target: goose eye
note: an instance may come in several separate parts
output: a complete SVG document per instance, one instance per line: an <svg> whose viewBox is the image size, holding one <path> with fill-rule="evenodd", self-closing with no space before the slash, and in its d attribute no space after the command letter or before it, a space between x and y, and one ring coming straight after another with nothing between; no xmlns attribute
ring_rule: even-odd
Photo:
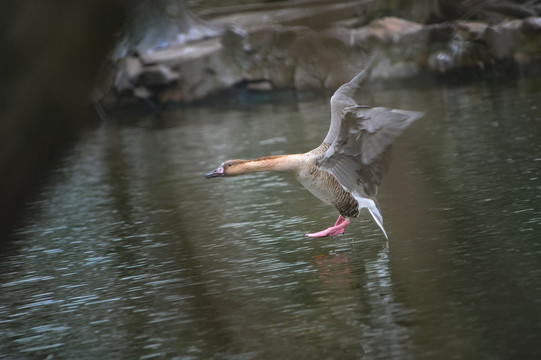
<svg viewBox="0 0 541 360"><path fill-rule="evenodd" d="M230 166L228 167L232 166L232 163L228 163L227 166Z"/></svg>

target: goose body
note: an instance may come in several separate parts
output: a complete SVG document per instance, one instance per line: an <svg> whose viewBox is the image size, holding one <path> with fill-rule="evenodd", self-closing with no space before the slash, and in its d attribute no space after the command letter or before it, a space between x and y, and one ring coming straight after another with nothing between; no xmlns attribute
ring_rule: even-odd
<svg viewBox="0 0 541 360"><path fill-rule="evenodd" d="M367 209L386 237L382 218L374 200L376 193L389 162L390 148L391 143L412 122L421 117L424 113L401 110L393 110L381 107L358 106L352 97L362 80L366 77L367 66L349 82L341 86L331 98L331 122L329 130L321 145L307 153L270 156L251 160L229 160L223 163L216 169L206 174L206 178L241 175L254 172L273 171L290 173L310 192L325 203L335 207L340 214L334 226L315 233L305 234L310 237L335 236L344 233L345 229L350 223L350 219L358 217L363 208Z"/></svg>

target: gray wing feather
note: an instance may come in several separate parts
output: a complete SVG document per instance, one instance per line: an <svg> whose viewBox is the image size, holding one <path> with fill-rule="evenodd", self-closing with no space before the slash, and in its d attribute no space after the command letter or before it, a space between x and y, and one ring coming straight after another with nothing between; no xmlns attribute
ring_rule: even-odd
<svg viewBox="0 0 541 360"><path fill-rule="evenodd" d="M424 113L401 110L393 110L381 107L371 108L359 106L351 106L345 108L342 113L340 126L336 137L327 151L318 160L318 166L334 175L343 186L350 191L361 191L367 195L372 196L376 194L378 186L381 182L383 174L387 169L390 158L390 146L396 137L400 135L412 122L421 117Z"/></svg>
<svg viewBox="0 0 541 360"><path fill-rule="evenodd" d="M357 121L354 127L358 139L362 138L362 142L356 146L361 148L362 164L369 164L380 154L414 121L422 116L422 113L402 110L392 110L385 108L379 107L363 111L359 109L352 109L352 113L344 115L347 117L352 117Z"/></svg>

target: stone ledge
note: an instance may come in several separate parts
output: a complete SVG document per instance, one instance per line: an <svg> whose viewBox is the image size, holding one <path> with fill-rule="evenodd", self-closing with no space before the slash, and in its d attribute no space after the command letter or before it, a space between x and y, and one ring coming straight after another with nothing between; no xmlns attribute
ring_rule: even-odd
<svg viewBox="0 0 541 360"><path fill-rule="evenodd" d="M513 65L522 70L541 66L541 17L507 21L494 25L478 22L463 21L426 25L392 17L378 19L361 28L349 28L335 24L357 17L359 2L348 1L335 4L316 4L311 6L274 9L222 16L212 20L227 29L218 37L124 59L119 62L116 91L143 94L158 102L188 102L201 99L239 84L265 83L264 89L291 88L301 90L333 90L356 73L368 53L379 48L378 60L370 75L370 80L400 80L422 76L437 76L462 69L484 72L495 67ZM313 26L307 26L315 18L318 24L328 24L324 29L315 30ZM148 76L149 71L154 71L155 76ZM139 91L144 87L148 92ZM326 21L320 20L325 15Z"/></svg>

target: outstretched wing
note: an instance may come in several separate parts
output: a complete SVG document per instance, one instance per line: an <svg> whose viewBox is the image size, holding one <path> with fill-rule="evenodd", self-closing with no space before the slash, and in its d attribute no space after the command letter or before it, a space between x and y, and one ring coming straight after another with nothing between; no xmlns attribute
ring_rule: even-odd
<svg viewBox="0 0 541 360"><path fill-rule="evenodd" d="M340 126L334 140L328 150L318 158L317 165L322 169L334 175L343 186L350 191L363 191L359 194L375 195L390 161L390 145L412 122L423 116L424 113L378 107L349 106L342 111Z"/></svg>
<svg viewBox="0 0 541 360"><path fill-rule="evenodd" d="M330 102L331 110L331 121L329 130L323 142L330 145L337 135L341 125L344 109L348 107L353 107L358 104L353 100L353 96L364 79L368 76L369 70L375 62L376 53L372 53L369 58L367 64L366 62L360 71L352 80L338 88L331 98Z"/></svg>

